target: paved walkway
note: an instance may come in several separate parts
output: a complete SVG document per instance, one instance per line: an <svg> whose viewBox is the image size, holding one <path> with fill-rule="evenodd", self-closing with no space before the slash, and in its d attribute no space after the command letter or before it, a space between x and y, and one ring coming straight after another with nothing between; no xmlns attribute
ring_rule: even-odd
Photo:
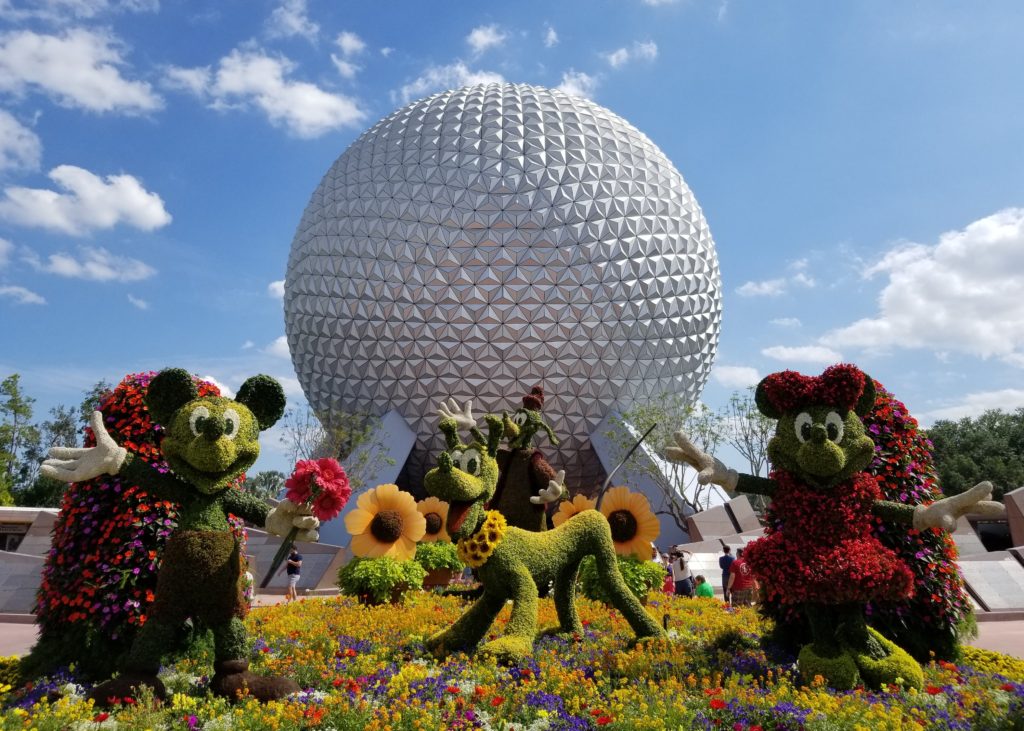
<svg viewBox="0 0 1024 731"><path fill-rule="evenodd" d="M1024 659L1024 621L988 621L978 623L979 636L972 644L981 648L993 650ZM0 622L0 656L23 655L29 651L36 638L35 624ZM273 604L283 602L283 596L266 595L259 598L257 604Z"/></svg>

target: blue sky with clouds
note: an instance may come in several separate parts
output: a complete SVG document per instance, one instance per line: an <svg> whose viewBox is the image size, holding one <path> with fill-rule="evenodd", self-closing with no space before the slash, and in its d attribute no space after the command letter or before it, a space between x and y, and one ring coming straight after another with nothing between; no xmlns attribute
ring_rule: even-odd
<svg viewBox="0 0 1024 731"><path fill-rule="evenodd" d="M679 168L703 208L719 250L725 312L718 361L704 398L714 407L760 376L787 367L814 373L838 359L856 362L898 394L923 421L1024 405L1024 48L1019 42L1024 6L1018 2L755 2L751 0L608 0L516 3L438 2L339 3L322 0L226 0L208 4L164 0L0 0L0 375L19 371L41 414L57 403L76 403L92 382L177 364L237 389L246 376L263 371L281 377L293 399L302 399L285 346L280 286L293 233L310 195L331 163L366 127L408 101L469 82L504 80L564 88L606 106L645 132ZM259 466L286 468L272 437Z"/></svg>

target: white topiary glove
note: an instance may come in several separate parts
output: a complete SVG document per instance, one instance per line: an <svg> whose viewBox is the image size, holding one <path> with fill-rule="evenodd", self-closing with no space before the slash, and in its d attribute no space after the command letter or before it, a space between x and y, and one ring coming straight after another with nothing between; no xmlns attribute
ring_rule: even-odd
<svg viewBox="0 0 1024 731"><path fill-rule="evenodd" d="M738 481L738 471L726 467L720 460L700 450L692 444L684 432L680 430L672 435L677 446L669 446L665 452L666 458L671 461L688 464L698 471L698 483L702 485L713 483L721 486L730 492L735 491Z"/></svg>
<svg viewBox="0 0 1024 731"><path fill-rule="evenodd" d="M477 426L476 420L472 413L472 400L467 401L463 411L459 411L458 404L454 398L450 398L447 404L443 402L439 405L438 410L439 418L443 419L448 418L454 420L459 428L467 430Z"/></svg>
<svg viewBox="0 0 1024 731"><path fill-rule="evenodd" d="M918 530L939 527L947 531L954 530L960 517L968 513L972 513L989 517L998 517L1005 514L1005 506L999 502L991 501L992 483L985 481L960 494L939 500L929 505L920 505L915 508L913 519L913 527Z"/></svg>
<svg viewBox="0 0 1024 731"><path fill-rule="evenodd" d="M320 523L316 517L312 516L310 508L304 505L297 505L286 498L268 513L264 528L269 533L280 536L287 536L293 527L300 529L295 538L296 541L307 542L317 542L319 537L317 529Z"/></svg>
<svg viewBox="0 0 1024 731"><path fill-rule="evenodd" d="M531 496L530 501L534 504L547 504L559 500L566 491L564 481L565 473L563 469L556 473L554 479L550 480L548 486L539 492L537 496Z"/></svg>
<svg viewBox="0 0 1024 731"><path fill-rule="evenodd" d="M76 448L54 447L49 450L49 458L44 461L40 468L40 474L45 477L64 482L77 482L91 479L103 474L117 475L125 460L128 451L117 444L104 428L102 412L94 411L90 423L96 439L96 446L89 448Z"/></svg>

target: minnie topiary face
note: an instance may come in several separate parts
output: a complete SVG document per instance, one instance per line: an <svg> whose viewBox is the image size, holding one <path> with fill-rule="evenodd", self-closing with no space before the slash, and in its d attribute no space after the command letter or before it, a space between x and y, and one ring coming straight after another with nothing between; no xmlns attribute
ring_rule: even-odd
<svg viewBox="0 0 1024 731"><path fill-rule="evenodd" d="M837 365L826 370L821 376L809 377L790 371L770 375L759 384L755 397L759 410L767 416L778 419L776 434L768 444L768 456L774 466L791 472L809 484L820 487L833 486L868 468L874 456L874 444L865 432L860 416L867 413L874 401L874 383L853 365Z"/></svg>
<svg viewBox="0 0 1024 731"><path fill-rule="evenodd" d="M165 427L165 434L160 447L173 472L204 494L213 494L224 489L251 466L259 455L258 432L272 426L282 415L285 401L283 391L276 381L266 376L257 376L249 379L240 387L236 400L220 397L199 398L192 377L182 369L168 369L157 375L150 384L145 400L153 420Z"/></svg>

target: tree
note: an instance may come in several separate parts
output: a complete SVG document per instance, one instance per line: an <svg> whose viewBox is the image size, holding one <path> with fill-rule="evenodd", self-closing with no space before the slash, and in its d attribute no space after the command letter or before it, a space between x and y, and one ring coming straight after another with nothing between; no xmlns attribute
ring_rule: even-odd
<svg viewBox="0 0 1024 731"><path fill-rule="evenodd" d="M78 417L81 426L88 426L91 418L94 411L99 410L101 402L107 396L114 390L114 386L102 378L94 384L89 391L85 392L83 399L79 407L79 413Z"/></svg>
<svg viewBox="0 0 1024 731"><path fill-rule="evenodd" d="M247 478L244 484L244 489L258 497L265 500L270 499L277 499L279 495L284 488L286 476L281 472L276 470L265 470L257 473Z"/></svg>
<svg viewBox="0 0 1024 731"><path fill-rule="evenodd" d="M39 438L25 447L19 472L21 477L16 488L15 498L19 505L37 507L59 507L66 487L65 483L39 476L39 466L52 447L58 446L75 447L79 446L78 431L79 433L78 414L75 409L61 405L49 409L50 419L36 426Z"/></svg>
<svg viewBox="0 0 1024 731"><path fill-rule="evenodd" d="M993 499L1000 500L1004 492L1024 485L1024 407L1011 413L998 410L990 410L976 418L964 418L958 421L939 420L926 432L932 443L935 466L943 493L950 495L957 494L984 480L989 480L994 484Z"/></svg>
<svg viewBox="0 0 1024 731"><path fill-rule="evenodd" d="M26 396L22 393L19 374L11 374L0 383L0 506L13 504L12 492L18 484L25 480L25 451L39 441L39 431L31 422L35 399Z"/></svg>
<svg viewBox="0 0 1024 731"><path fill-rule="evenodd" d="M638 450L622 466L624 480L644 478L656 486L662 498L661 506L652 506L656 514L670 516L681 530L687 530L687 515L707 509L714 493L725 494L718 486L697 484L695 472L687 466L661 459L652 460L650 455L660 455L665 447L673 443L672 433L682 428L698 448L712 455L723 440L719 421L713 412L701 402L692 407L680 394L663 394L647 403L634 406L610 420L615 429L606 433L613 446L615 462L623 459L639 437L650 428L655 427L645 440L646 450Z"/></svg>
<svg viewBox="0 0 1024 731"><path fill-rule="evenodd" d="M753 388L749 388L746 392L734 392L727 405L719 415L719 426L722 440L738 452L747 462L749 475L767 476L769 468L768 453L768 444L775 432L776 421L760 412L755 402ZM767 503L765 496L750 495L749 499L759 513L763 513Z"/></svg>

